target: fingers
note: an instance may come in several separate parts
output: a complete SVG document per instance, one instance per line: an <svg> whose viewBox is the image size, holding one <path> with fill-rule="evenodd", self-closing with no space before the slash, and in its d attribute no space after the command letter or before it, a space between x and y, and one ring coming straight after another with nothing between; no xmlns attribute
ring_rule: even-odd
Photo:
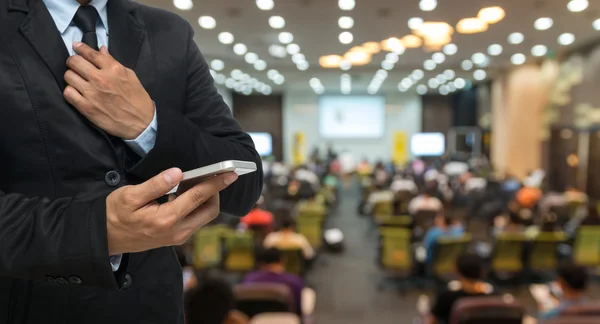
<svg viewBox="0 0 600 324"><path fill-rule="evenodd" d="M85 114L93 109L92 104L86 99L82 95L79 91L69 84L65 89L63 93L64 97L68 103L77 108L81 113L85 115Z"/></svg>
<svg viewBox="0 0 600 324"><path fill-rule="evenodd" d="M183 235L178 239L185 240L203 226L207 224L218 216L220 209L219 195L217 194L207 200L205 203L198 207L179 222L175 226L176 233Z"/></svg>
<svg viewBox="0 0 600 324"><path fill-rule="evenodd" d="M92 64L99 69L107 67L114 63L114 59L110 56L105 47L104 52L95 50L83 43L79 42L73 42L73 49L86 60Z"/></svg>
<svg viewBox="0 0 600 324"><path fill-rule="evenodd" d="M75 55L70 57L67 61L67 67L75 72L88 81L92 80L93 76L98 73L98 69L93 64L88 61L83 57L78 55Z"/></svg>
<svg viewBox="0 0 600 324"><path fill-rule="evenodd" d="M127 203L138 208L144 206L153 201L165 195L176 186L177 186L183 177L181 169L173 168L163 172L143 183L135 186L132 186L124 193Z"/></svg>
<svg viewBox="0 0 600 324"><path fill-rule="evenodd" d="M67 71L64 76L64 79L67 84L73 87L82 95L89 86L88 82L75 72L72 70L67 70Z"/></svg>

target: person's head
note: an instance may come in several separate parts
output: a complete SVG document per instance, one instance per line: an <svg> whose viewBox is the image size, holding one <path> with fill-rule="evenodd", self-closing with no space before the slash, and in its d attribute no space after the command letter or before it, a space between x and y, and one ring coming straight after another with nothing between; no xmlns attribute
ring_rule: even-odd
<svg viewBox="0 0 600 324"><path fill-rule="evenodd" d="M235 304L234 294L231 286L218 272L210 271L199 276L197 286L186 294L185 299L186 324L223 324L230 323L229 318L233 316Z"/></svg>
<svg viewBox="0 0 600 324"><path fill-rule="evenodd" d="M445 214L441 212L437 214L434 220L434 222L435 226L440 228L444 229L451 225L452 222L450 218L445 215Z"/></svg>
<svg viewBox="0 0 600 324"><path fill-rule="evenodd" d="M484 260L475 253L463 253L457 258L456 264L457 272L461 280L466 281L477 281L481 280L485 277L486 273L485 264Z"/></svg>
<svg viewBox="0 0 600 324"><path fill-rule="evenodd" d="M294 230L294 221L290 218L286 218L288 219L284 219L281 224L281 231L286 232L293 232Z"/></svg>
<svg viewBox="0 0 600 324"><path fill-rule="evenodd" d="M586 269L582 266L578 265L573 262L566 262L559 265L557 273L558 275L558 282L566 298L567 297L575 297L583 294L587 287L588 278Z"/></svg>
<svg viewBox="0 0 600 324"><path fill-rule="evenodd" d="M278 272L285 271L285 268L281 251L275 248L270 248L263 251L259 254L259 261L263 270L269 270Z"/></svg>

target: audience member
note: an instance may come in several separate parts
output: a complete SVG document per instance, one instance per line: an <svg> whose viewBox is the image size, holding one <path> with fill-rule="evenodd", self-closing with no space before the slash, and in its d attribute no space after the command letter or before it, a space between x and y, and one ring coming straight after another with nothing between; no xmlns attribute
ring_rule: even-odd
<svg viewBox="0 0 600 324"><path fill-rule="evenodd" d="M260 208L264 202L264 198L265 197L261 196L258 202L248 214L241 219L241 223L248 227L259 226L270 227L273 225L274 219L273 215L271 212L264 210Z"/></svg>
<svg viewBox="0 0 600 324"><path fill-rule="evenodd" d="M444 213L439 213L436 217L434 221L434 226L429 229L425 235L423 242L423 245L426 250L427 256L426 260L428 264L433 258L434 247L439 238L446 236L453 237L460 236L464 234L464 227L460 222L455 220L453 221L449 218L444 215Z"/></svg>
<svg viewBox="0 0 600 324"><path fill-rule="evenodd" d="M294 296L295 308L300 316L302 311L301 305L302 295L302 291L304 288L304 283L301 278L293 274L287 273L284 264L281 252L277 249L271 248L262 252L259 257L259 261L262 267L258 270L247 274L243 280L243 283L279 283L288 286L293 296Z"/></svg>
<svg viewBox="0 0 600 324"><path fill-rule="evenodd" d="M444 208L441 200L433 196L432 190L423 190L421 194L411 200L408 207L408 211L412 214L416 214L419 211L440 211Z"/></svg>
<svg viewBox="0 0 600 324"><path fill-rule="evenodd" d="M294 231L294 224L291 219L287 219L282 222L282 225L280 231L269 233L264 240L264 248L276 248L281 249L298 248L302 249L304 258L308 260L312 259L314 255L314 251L305 236Z"/></svg>
<svg viewBox="0 0 600 324"><path fill-rule="evenodd" d="M577 265L572 262L567 262L560 265L557 272L558 277L557 282L561 292L561 296L556 296L559 300L558 305L554 308L541 314L540 315L540 320L547 320L558 317L563 309L567 307L586 303L587 299L585 296L588 280L586 269L582 266Z"/></svg>
<svg viewBox="0 0 600 324"><path fill-rule="evenodd" d="M484 260L475 254L467 253L458 257L456 264L460 285L460 289L456 290L447 290L440 293L437 297L430 314L427 319L426 323L431 324L445 324L449 323L449 319L454 305L459 299L466 297L486 296L492 293L490 286L483 281L486 275L485 263Z"/></svg>
<svg viewBox="0 0 600 324"><path fill-rule="evenodd" d="M233 291L231 285L221 276L215 272L210 271L200 275L196 286L185 295L185 313L186 317L185 324L249 324L248 318L239 312L235 311L235 300Z"/></svg>

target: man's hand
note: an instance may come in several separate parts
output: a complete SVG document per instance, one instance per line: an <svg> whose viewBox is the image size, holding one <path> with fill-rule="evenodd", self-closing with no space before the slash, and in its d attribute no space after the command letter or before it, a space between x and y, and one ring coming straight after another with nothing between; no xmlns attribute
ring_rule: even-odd
<svg viewBox="0 0 600 324"><path fill-rule="evenodd" d="M73 47L78 54L69 58L66 64L69 69L64 76L67 86L64 91L64 98L90 121L108 133L126 140L136 139L148 126L154 117L154 105L149 95L145 90L134 72L122 65L112 57L104 45L99 52L82 43L76 42Z"/></svg>
<svg viewBox="0 0 600 324"><path fill-rule="evenodd" d="M237 175L233 173L228 173L206 180L166 203L160 205L155 200L165 195L181 181L182 177L181 169L170 169L139 185L122 187L111 193L106 200L106 211L109 255L114 255L132 252L139 252L164 246L181 245L198 229L212 220L219 214L219 192L227 187L237 179Z"/></svg>

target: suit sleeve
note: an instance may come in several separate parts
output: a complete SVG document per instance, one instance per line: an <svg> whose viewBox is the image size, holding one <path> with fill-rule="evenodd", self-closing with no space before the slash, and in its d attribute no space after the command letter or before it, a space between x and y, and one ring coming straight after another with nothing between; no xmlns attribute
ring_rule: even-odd
<svg viewBox="0 0 600 324"><path fill-rule="evenodd" d="M158 130L155 144L152 150L137 163L129 172L142 180L146 180L171 167L178 167L185 171L227 160L239 160L256 162L258 168L257 172L241 176L235 183L220 194L222 212L238 216L247 214L259 198L262 188L263 177L261 160L249 135L242 131L241 127L233 117L231 111L215 88L213 79L207 64L194 41L192 28L188 24L187 73L187 84L185 105L183 112L167 107L157 107Z"/></svg>
<svg viewBox="0 0 600 324"><path fill-rule="evenodd" d="M62 284L66 284L71 278L72 284L98 287L117 290L122 284L127 266L128 255L124 255L119 271L113 273L109 262L106 226L106 195L90 201L81 201L74 198L64 198L53 200L38 197L30 198L14 193L7 194L0 191L0 276Z"/></svg>

